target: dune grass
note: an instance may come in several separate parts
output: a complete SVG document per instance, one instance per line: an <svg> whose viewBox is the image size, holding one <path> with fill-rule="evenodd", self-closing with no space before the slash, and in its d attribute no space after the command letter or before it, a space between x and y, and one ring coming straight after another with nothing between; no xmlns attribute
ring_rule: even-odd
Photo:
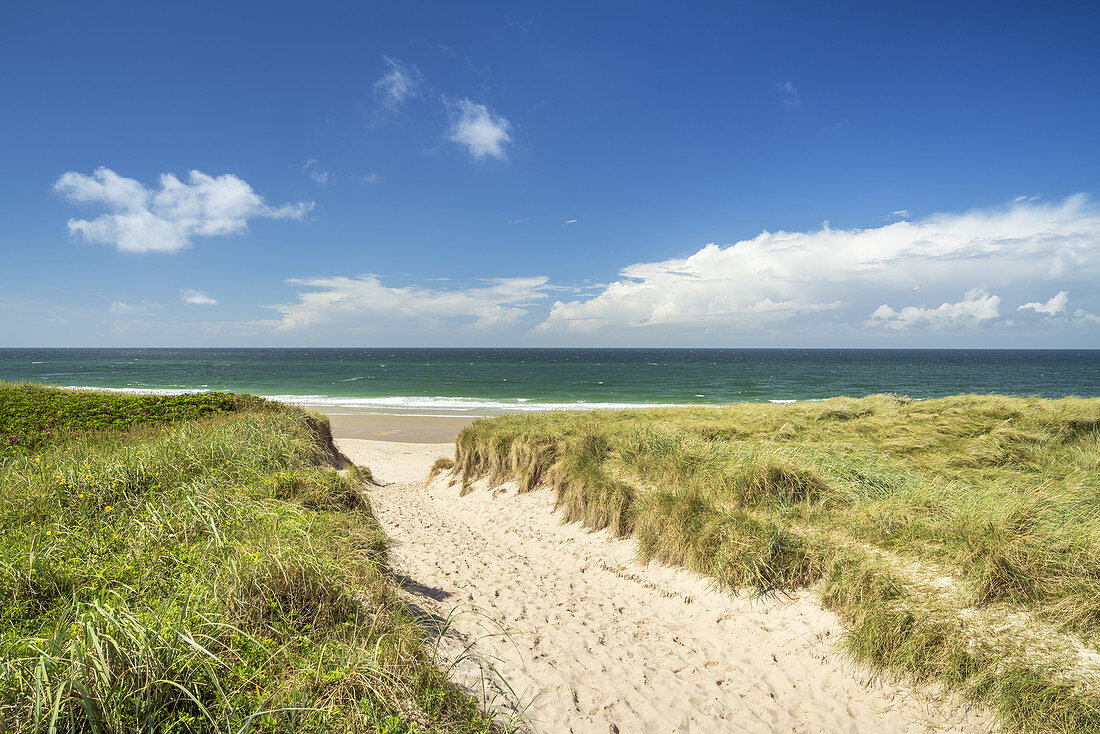
<svg viewBox="0 0 1100 734"><path fill-rule="evenodd" d="M61 433L0 451L0 732L379 732L488 732L500 729L432 665L421 628L397 599L382 534L363 495L364 472L354 467L339 473L329 464L333 451L324 419L293 409L231 397L214 409L164 420L170 398L125 396L124 405L145 416L118 426L85 422ZM71 393L11 384L0 386L0 405L22 405L18 415L0 413L0 431L18 419L24 435L34 434L50 410L28 410L73 400ZM117 396L95 394L94 405L118 409Z"/></svg>
<svg viewBox="0 0 1100 734"><path fill-rule="evenodd" d="M960 396L923 402L882 394L861 399L839 398L818 403L513 415L475 422L457 441L456 469L465 481L516 479L524 492L540 484L554 486L563 518L637 538L642 557L701 571L723 586L769 592L815 584L823 599L848 624L847 646L854 655L893 671L943 683L1000 711L1009 729L1078 732L1100 729L1100 400Z"/></svg>

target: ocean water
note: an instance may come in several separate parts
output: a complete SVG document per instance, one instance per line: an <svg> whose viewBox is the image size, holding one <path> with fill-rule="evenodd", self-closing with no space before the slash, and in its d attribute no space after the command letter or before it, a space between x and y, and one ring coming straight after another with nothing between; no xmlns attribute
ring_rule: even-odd
<svg viewBox="0 0 1100 734"><path fill-rule="evenodd" d="M457 349L446 348L368 349L17 349L0 349L0 379L75 387L174 392L209 390L242 391L315 407L325 411L464 416L553 409L610 408L662 405L728 404L733 402L818 400L840 395L859 396L886 392L925 398L961 393L997 393L1051 397L1100 395L1100 350L815 350L783 349Z"/></svg>

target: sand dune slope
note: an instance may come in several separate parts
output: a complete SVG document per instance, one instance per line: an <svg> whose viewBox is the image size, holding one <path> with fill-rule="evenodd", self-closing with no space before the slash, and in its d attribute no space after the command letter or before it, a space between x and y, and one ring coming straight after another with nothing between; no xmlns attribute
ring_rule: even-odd
<svg viewBox="0 0 1100 734"><path fill-rule="evenodd" d="M465 497L445 480L423 485L432 460L454 453L451 444L409 444L343 439L337 445L357 463L368 465L383 484L369 493L376 513L391 539L393 568L402 576L408 600L424 613L427 630L447 628L439 643L442 658L454 659L468 649L487 663L468 657L456 667L459 680L505 712L523 710L533 729L545 732L866 732L989 731L989 721L925 692L879 680L835 649L843 628L807 591L784 600L759 600L715 592L704 580L684 571L634 563L634 544L558 522L549 490L517 495L513 486L494 491L482 485ZM491 679L488 662L507 682Z"/></svg>

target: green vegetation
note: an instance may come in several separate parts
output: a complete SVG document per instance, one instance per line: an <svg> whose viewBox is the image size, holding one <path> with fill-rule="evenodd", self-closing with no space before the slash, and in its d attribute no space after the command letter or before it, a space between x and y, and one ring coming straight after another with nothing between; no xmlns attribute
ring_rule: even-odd
<svg viewBox="0 0 1100 734"><path fill-rule="evenodd" d="M0 430L23 447L0 452L0 732L378 732L491 732L497 728L432 665L421 628L396 597L382 534L361 491L366 475L356 467L338 473L330 464L334 452L324 419L245 396L207 395L173 397L106 395L3 384L0 388Z"/></svg>
<svg viewBox="0 0 1100 734"><path fill-rule="evenodd" d="M554 487L564 519L637 537L642 556L708 574L723 585L771 592L811 584L848 625L847 646L858 657L923 680L938 680L999 710L1010 730L1100 731L1100 406L1100 400L963 396L922 402L882 394L862 399L839 398L818 403L504 416L476 422L459 436L456 462L463 481L517 479L523 492L543 483Z"/></svg>
<svg viewBox="0 0 1100 734"><path fill-rule="evenodd" d="M108 430L119 432L139 426L159 428L181 421L214 415L240 412L281 409L279 405L254 396L218 392L175 395L140 395L59 389L35 385L0 382L0 456L17 452L28 453L53 443L66 442L85 433L101 433Z"/></svg>

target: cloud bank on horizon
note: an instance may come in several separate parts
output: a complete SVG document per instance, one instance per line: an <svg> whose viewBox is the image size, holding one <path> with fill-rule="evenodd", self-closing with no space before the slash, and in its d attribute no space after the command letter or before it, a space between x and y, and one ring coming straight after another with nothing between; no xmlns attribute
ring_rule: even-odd
<svg viewBox="0 0 1100 734"><path fill-rule="evenodd" d="M1034 326L1035 318L1067 328L1095 327L1098 317L1083 308L1070 310L1070 282L1083 297L1100 275L1100 212L1083 194L1057 202L1018 201L999 209L935 215L919 221L900 221L869 229L822 229L805 232L772 231L723 247L711 243L688 257L628 265L596 294L555 301L547 311L539 308L551 291L573 289L552 285L546 277L500 278L490 285L459 289L385 286L380 276L296 278L286 284L311 288L297 302L274 307L283 314L278 330L289 333L326 324L377 329L383 326L426 327L459 322L466 328L490 331L534 320L533 333L595 337L721 333L733 335L755 332L808 333L819 329L952 332Z"/></svg>
<svg viewBox="0 0 1100 734"><path fill-rule="evenodd" d="M920 221L900 221L870 229L835 230L826 225L814 232L763 232L755 238L721 247L712 243L686 258L628 265L620 270L620 277L592 298L556 302L537 330L584 333L688 327L746 329L772 328L797 317L802 325L844 324L905 330L915 328L975 328L994 324L1013 325L1000 311L1003 296L991 291L1026 291L1040 297L1053 289L1058 293L1047 303L1030 302L1019 307L1045 317L1090 322L1092 313L1066 314L1067 293L1060 286L1070 280L1086 285L1100 277L1100 213L1081 193L1057 203L1017 202L1003 209L934 215ZM928 295L943 297L942 303L927 304Z"/></svg>

